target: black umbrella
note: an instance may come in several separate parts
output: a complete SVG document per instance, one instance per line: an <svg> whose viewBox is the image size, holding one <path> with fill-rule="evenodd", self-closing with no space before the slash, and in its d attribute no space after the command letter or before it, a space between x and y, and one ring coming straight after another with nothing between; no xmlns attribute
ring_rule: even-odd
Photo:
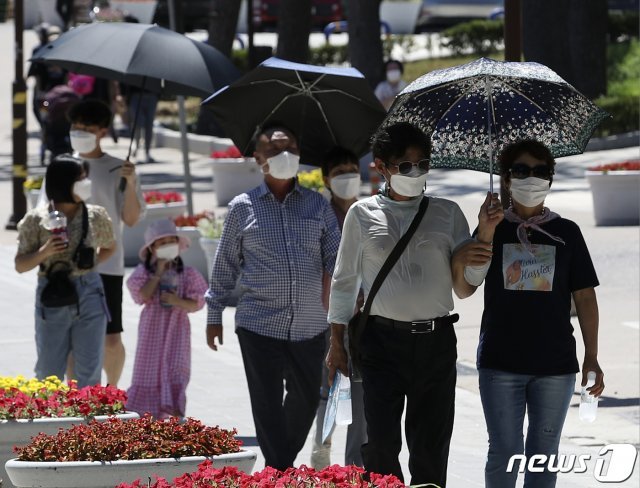
<svg viewBox="0 0 640 488"><path fill-rule="evenodd" d="M30 60L61 67L69 71L115 80L143 88L156 93L203 97L235 80L240 74L230 60L212 46L196 41L176 32L154 25L131 23L110 22L86 24L64 33L57 39L36 51Z"/></svg>
<svg viewBox="0 0 640 488"><path fill-rule="evenodd" d="M399 122L411 122L432 137L433 149L431 166L435 168L463 168L493 173L499 172L493 160L505 145L520 139L536 139L546 144L555 157L565 156L582 153L594 129L607 114L546 66L532 62L504 62L481 58L470 63L427 73L408 85L396 98L383 125Z"/></svg>
<svg viewBox="0 0 640 488"><path fill-rule="evenodd" d="M236 79L240 74L229 59L212 46L193 40L183 35L156 25L133 23L110 22L86 24L66 32L57 39L36 51L31 60L61 67L70 71L118 81L157 93L165 94L203 97ZM187 149L183 141L183 156L188 209L193 212ZM137 119L136 112L131 132L128 160L131 153ZM127 181L123 179L121 185L122 190ZM184 133L181 140L186 141Z"/></svg>
<svg viewBox="0 0 640 488"><path fill-rule="evenodd" d="M294 132L301 148L301 163L320 165L325 152L337 144L350 149L360 156L368 152L370 137L383 119L386 113L362 74L354 68L335 68L309 65L290 62L276 58L270 58L231 85L220 90L202 103L212 110L227 135L245 155L250 155L252 140L261 127L270 122L282 123Z"/></svg>

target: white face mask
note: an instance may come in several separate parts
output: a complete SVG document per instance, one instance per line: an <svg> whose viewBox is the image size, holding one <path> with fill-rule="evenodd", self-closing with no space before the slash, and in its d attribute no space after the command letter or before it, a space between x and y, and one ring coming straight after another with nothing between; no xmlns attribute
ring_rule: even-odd
<svg viewBox="0 0 640 488"><path fill-rule="evenodd" d="M284 151L271 158L267 159L267 161L269 168L268 174L277 179L289 179L295 177L299 168L299 156L287 151Z"/></svg>
<svg viewBox="0 0 640 488"><path fill-rule="evenodd" d="M390 185L394 192L401 196L410 197L414 197L423 193L424 191L428 175L428 173L423 173L415 167L408 175L395 174L391 176Z"/></svg>
<svg viewBox="0 0 640 488"><path fill-rule="evenodd" d="M73 150L80 154L84 154L91 153L97 146L97 136L93 133L81 130L70 130L70 140Z"/></svg>
<svg viewBox="0 0 640 488"><path fill-rule="evenodd" d="M357 197L360 192L360 175L356 173L349 173L340 175L330 178L330 188L332 193L337 197L346 200L350 200Z"/></svg>
<svg viewBox="0 0 640 488"><path fill-rule="evenodd" d="M156 258L159 259L170 260L174 260L179 254L179 243L170 243L172 244L167 244L155 249Z"/></svg>
<svg viewBox="0 0 640 488"><path fill-rule="evenodd" d="M391 83L396 83L401 80L401 76L402 74L400 70L396 69L392 70L390 70L386 72L386 77L388 82Z"/></svg>
<svg viewBox="0 0 640 488"><path fill-rule="evenodd" d="M75 182L73 186L72 193L83 201L87 201L91 197L92 191L92 184L90 179L86 178Z"/></svg>
<svg viewBox="0 0 640 488"><path fill-rule="evenodd" d="M523 179L511 179L511 185L510 189L512 198L525 207L535 207L543 203L550 190L550 182L551 181L535 177L530 177Z"/></svg>

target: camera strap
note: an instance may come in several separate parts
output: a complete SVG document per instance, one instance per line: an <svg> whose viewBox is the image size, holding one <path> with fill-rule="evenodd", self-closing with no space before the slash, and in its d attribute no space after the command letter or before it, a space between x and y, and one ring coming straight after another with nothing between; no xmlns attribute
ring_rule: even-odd
<svg viewBox="0 0 640 488"><path fill-rule="evenodd" d="M82 219L82 234L73 256L73 261L77 262L78 257L81 247L83 247L86 236L87 238L89 224L88 219L88 210L83 200L81 203Z"/></svg>

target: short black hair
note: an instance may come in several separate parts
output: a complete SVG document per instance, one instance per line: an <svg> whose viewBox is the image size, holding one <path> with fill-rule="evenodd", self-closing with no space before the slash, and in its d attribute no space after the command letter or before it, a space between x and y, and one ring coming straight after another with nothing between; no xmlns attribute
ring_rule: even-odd
<svg viewBox="0 0 640 488"><path fill-rule="evenodd" d="M74 183L78 180L84 171L86 172L86 162L69 154L63 154L55 157L47 168L45 176L45 189L48 200L58 203L75 203L72 192Z"/></svg>
<svg viewBox="0 0 640 488"><path fill-rule="evenodd" d="M275 120L269 120L261 126L257 126L254 134L248 144L246 149L243 154L246 156L251 156L256 149L258 141L261 135L264 134L271 129L284 129L290 132L294 137L299 144L298 134L285 124L279 121Z"/></svg>
<svg viewBox="0 0 640 488"><path fill-rule="evenodd" d="M74 124L77 123L87 125L96 125L101 128L106 128L110 126L113 114L108 105L102 101L97 99L86 99L78 102L71 106L67 113L67 117L70 123Z"/></svg>
<svg viewBox="0 0 640 488"><path fill-rule="evenodd" d="M359 167L359 160L354 152L341 146L335 146L325 154L322 161L322 176L328 177L332 169L337 166L344 164L348 164L352 163Z"/></svg>
<svg viewBox="0 0 640 488"><path fill-rule="evenodd" d="M391 159L401 157L409 147L415 147L422 150L426 158L430 158L431 152L431 142L429 137L425 133L415 126L407 122L400 122L392 125L380 128L375 133L372 138L372 150L374 158L378 158L387 164Z"/></svg>
<svg viewBox="0 0 640 488"><path fill-rule="evenodd" d="M393 63L398 65L399 69L402 75L404 72L404 67L403 63L398 60L394 59L390 59L385 62L383 66L383 70L385 75L389 65Z"/></svg>
<svg viewBox="0 0 640 488"><path fill-rule="evenodd" d="M524 139L510 144L504 147L501 152L499 158L500 174L506 181L510 181L510 170L513 164L522 153L527 153L537 159L545 161L550 171L550 181L552 181L556 162L547 146L538 140L532 139Z"/></svg>

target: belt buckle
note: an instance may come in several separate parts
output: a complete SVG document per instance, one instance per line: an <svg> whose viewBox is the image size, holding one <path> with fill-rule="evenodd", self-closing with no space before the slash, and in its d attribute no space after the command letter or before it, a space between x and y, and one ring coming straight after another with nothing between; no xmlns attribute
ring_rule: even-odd
<svg viewBox="0 0 640 488"><path fill-rule="evenodd" d="M420 334L429 333L434 330L435 321L432 319L421 321L411 321L411 334ZM420 330L416 327L426 325L426 330Z"/></svg>

